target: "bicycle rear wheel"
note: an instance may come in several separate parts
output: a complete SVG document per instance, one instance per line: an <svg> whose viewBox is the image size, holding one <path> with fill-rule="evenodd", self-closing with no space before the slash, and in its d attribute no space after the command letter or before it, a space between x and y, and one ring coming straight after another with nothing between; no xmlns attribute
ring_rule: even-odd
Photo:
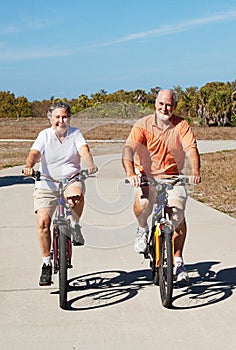
<svg viewBox="0 0 236 350"><path fill-rule="evenodd" d="M58 228L59 232L59 237L58 241L59 249L59 304L62 309L66 309L67 307L67 227L62 225L61 224Z"/></svg>
<svg viewBox="0 0 236 350"><path fill-rule="evenodd" d="M161 298L163 306L167 308L171 308L172 306L173 283L173 261L172 238L172 232L169 231L168 227L163 226L163 231L160 237L161 242L160 247L160 260L159 277L159 281Z"/></svg>

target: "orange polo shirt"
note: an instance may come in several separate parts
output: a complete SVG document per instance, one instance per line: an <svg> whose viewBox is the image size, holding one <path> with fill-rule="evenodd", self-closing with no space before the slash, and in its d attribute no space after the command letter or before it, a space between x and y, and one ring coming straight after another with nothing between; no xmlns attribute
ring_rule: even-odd
<svg viewBox="0 0 236 350"><path fill-rule="evenodd" d="M141 172L149 176L172 175L176 175L180 174L184 166L185 158L185 154L189 149L197 147L196 140L190 127L186 120L178 116L173 115L164 129L160 128L156 123L156 117L154 113L138 120L134 125L126 142L126 144L135 149L134 159L135 167Z"/></svg>

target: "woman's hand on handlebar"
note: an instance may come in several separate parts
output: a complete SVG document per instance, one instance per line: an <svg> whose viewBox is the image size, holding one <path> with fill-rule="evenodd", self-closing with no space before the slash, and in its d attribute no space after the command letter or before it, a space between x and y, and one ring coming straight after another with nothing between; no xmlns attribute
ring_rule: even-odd
<svg viewBox="0 0 236 350"><path fill-rule="evenodd" d="M87 169L88 175L96 173L98 170L97 166L95 165L91 165L93 166L89 166Z"/></svg>
<svg viewBox="0 0 236 350"><path fill-rule="evenodd" d="M33 176L34 174L34 169L30 167L26 167L21 171L27 176Z"/></svg>

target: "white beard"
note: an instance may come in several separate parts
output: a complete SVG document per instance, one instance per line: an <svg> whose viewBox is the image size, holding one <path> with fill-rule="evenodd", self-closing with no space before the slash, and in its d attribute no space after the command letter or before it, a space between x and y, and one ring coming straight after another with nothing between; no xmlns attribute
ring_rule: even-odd
<svg viewBox="0 0 236 350"><path fill-rule="evenodd" d="M157 117L163 121L168 121L170 117L171 116L163 114L160 112L156 112Z"/></svg>

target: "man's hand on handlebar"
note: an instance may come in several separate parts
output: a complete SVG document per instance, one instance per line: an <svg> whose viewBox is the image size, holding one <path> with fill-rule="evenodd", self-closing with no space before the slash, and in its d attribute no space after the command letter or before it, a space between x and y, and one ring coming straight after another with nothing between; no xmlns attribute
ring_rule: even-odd
<svg viewBox="0 0 236 350"><path fill-rule="evenodd" d="M136 174L132 175L127 177L127 178L130 183L132 186L133 187L139 187L141 184L141 178L140 174Z"/></svg>
<svg viewBox="0 0 236 350"><path fill-rule="evenodd" d="M201 177L200 176L196 176L192 175L193 176L189 176L189 183L192 184L197 184L201 183Z"/></svg>

